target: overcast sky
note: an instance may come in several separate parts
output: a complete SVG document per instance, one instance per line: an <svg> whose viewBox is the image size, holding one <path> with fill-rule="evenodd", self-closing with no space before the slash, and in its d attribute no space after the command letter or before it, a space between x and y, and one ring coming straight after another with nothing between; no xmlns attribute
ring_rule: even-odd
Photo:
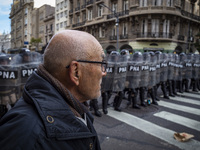
<svg viewBox="0 0 200 150"><path fill-rule="evenodd" d="M9 16L11 8L11 4L13 3L13 0L0 0L0 33L3 33L5 31L7 33L9 33L11 30L10 21ZM34 7L38 8L43 5L46 4L48 4L55 7L55 0L34 0Z"/></svg>

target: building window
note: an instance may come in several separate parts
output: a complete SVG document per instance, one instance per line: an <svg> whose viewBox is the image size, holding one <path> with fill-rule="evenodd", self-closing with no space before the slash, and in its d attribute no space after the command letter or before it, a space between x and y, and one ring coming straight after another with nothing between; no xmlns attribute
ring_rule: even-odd
<svg viewBox="0 0 200 150"><path fill-rule="evenodd" d="M167 38L169 34L170 28L170 20L164 20L163 25L163 37L166 37Z"/></svg>
<svg viewBox="0 0 200 150"><path fill-rule="evenodd" d="M159 20L157 19L152 19L152 36L154 37L158 37L159 33Z"/></svg>
<svg viewBox="0 0 200 150"><path fill-rule="evenodd" d="M25 8L25 15L28 14L28 8Z"/></svg>
<svg viewBox="0 0 200 150"><path fill-rule="evenodd" d="M67 25L67 21L64 21L64 26L66 29Z"/></svg>
<svg viewBox="0 0 200 150"><path fill-rule="evenodd" d="M140 0L140 7L147 7L147 0Z"/></svg>
<svg viewBox="0 0 200 150"><path fill-rule="evenodd" d="M98 6L98 17L101 17L103 13L103 7L102 6Z"/></svg>
<svg viewBox="0 0 200 150"><path fill-rule="evenodd" d="M142 30L141 35L142 37L146 37L147 36L148 28L148 21L149 20L146 19L142 20L141 32Z"/></svg>
<svg viewBox="0 0 200 150"><path fill-rule="evenodd" d="M123 9L124 11L129 10L129 5L127 4L129 4L128 1L129 0L124 0L123 3Z"/></svg>
<svg viewBox="0 0 200 150"><path fill-rule="evenodd" d="M162 4L162 0L152 0L152 5L155 6L161 6Z"/></svg>
<svg viewBox="0 0 200 150"><path fill-rule="evenodd" d="M85 11L82 15L82 20L85 21L86 21L86 15Z"/></svg>
<svg viewBox="0 0 200 150"><path fill-rule="evenodd" d="M27 24L27 18L25 18L24 23L26 26Z"/></svg>
<svg viewBox="0 0 200 150"><path fill-rule="evenodd" d="M127 23L123 23L123 28L122 33L123 35L127 35L128 33L128 24Z"/></svg>
<svg viewBox="0 0 200 150"><path fill-rule="evenodd" d="M44 31L44 26L40 26L39 31L39 33L43 33Z"/></svg>
<svg viewBox="0 0 200 150"><path fill-rule="evenodd" d="M99 37L101 38L105 37L105 29L102 29L102 27L99 27Z"/></svg>
<svg viewBox="0 0 200 150"><path fill-rule="evenodd" d="M80 7L80 0L77 0L77 7Z"/></svg>
<svg viewBox="0 0 200 150"><path fill-rule="evenodd" d="M67 0L65 0L64 3L64 7L67 7L67 2L68 4Z"/></svg>
<svg viewBox="0 0 200 150"><path fill-rule="evenodd" d="M59 20L59 14L57 14L57 20Z"/></svg>
<svg viewBox="0 0 200 150"><path fill-rule="evenodd" d="M60 8L62 11L63 7L63 0L60 4Z"/></svg>
<svg viewBox="0 0 200 150"><path fill-rule="evenodd" d="M60 18L64 17L63 16L63 12L60 13Z"/></svg>
<svg viewBox="0 0 200 150"><path fill-rule="evenodd" d="M77 23L81 22L80 21L80 15L77 15Z"/></svg>
<svg viewBox="0 0 200 150"><path fill-rule="evenodd" d="M56 5L56 9L58 12L59 8L59 4Z"/></svg>
<svg viewBox="0 0 200 150"><path fill-rule="evenodd" d="M59 24L56 24L56 29L59 30Z"/></svg>
<svg viewBox="0 0 200 150"><path fill-rule="evenodd" d="M167 6L173 6L173 0L167 0Z"/></svg>
<svg viewBox="0 0 200 150"><path fill-rule="evenodd" d="M40 20L42 20L44 15L44 13L42 11L39 16Z"/></svg>
<svg viewBox="0 0 200 150"><path fill-rule="evenodd" d="M116 36L117 35L116 32L116 26L114 26L112 32L112 36Z"/></svg>
<svg viewBox="0 0 200 150"><path fill-rule="evenodd" d="M25 31L24 35L27 36L27 29L25 29Z"/></svg>
<svg viewBox="0 0 200 150"><path fill-rule="evenodd" d="M88 9L88 20L92 20L92 9Z"/></svg>
<svg viewBox="0 0 200 150"><path fill-rule="evenodd" d="M112 3L112 11L117 12L117 3L115 2L116 3Z"/></svg>
<svg viewBox="0 0 200 150"><path fill-rule="evenodd" d="M50 31L53 31L53 24L51 24L50 27Z"/></svg>
<svg viewBox="0 0 200 150"><path fill-rule="evenodd" d="M66 9L65 14L66 19L68 16L68 11Z"/></svg>
<svg viewBox="0 0 200 150"><path fill-rule="evenodd" d="M60 23L60 28L63 28L63 22Z"/></svg>

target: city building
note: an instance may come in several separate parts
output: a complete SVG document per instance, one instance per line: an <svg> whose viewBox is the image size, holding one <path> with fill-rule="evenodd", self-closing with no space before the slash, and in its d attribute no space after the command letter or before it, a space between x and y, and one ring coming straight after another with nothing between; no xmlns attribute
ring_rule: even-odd
<svg viewBox="0 0 200 150"><path fill-rule="evenodd" d="M4 33L2 34L0 34L0 53L3 52L7 52L7 50L11 48L11 35L7 33L8 34Z"/></svg>
<svg viewBox="0 0 200 150"><path fill-rule="evenodd" d="M13 49L17 49L25 47L34 50L42 50L42 47L48 43L49 39L53 36L54 32L54 21L55 7L51 6L47 4L44 4L44 1L24 0L13 0L13 3L11 7L10 17L11 21L11 48ZM35 43L34 43L30 41L34 38L37 42L39 38L41 42ZM55 6L55 0L45 2L45 3L54 4Z"/></svg>
<svg viewBox="0 0 200 150"><path fill-rule="evenodd" d="M105 52L109 53L114 50L128 49L131 53L135 51L154 51L159 50L165 52L194 52L196 49L194 44L197 39L196 35L200 30L200 0L69 0L69 25L66 29L82 30L90 33L98 39L104 48Z"/></svg>
<svg viewBox="0 0 200 150"><path fill-rule="evenodd" d="M31 39L31 13L33 9L33 0L13 0L13 3L11 8L10 17L9 17L11 20L11 48L17 48L28 47L30 39Z"/></svg>
<svg viewBox="0 0 200 150"><path fill-rule="evenodd" d="M32 12L32 24L31 28L32 34L31 44L31 48L30 49L37 51L41 51L43 46L44 47L45 47L54 33L54 26L55 18L54 20L55 11L55 7L48 5L45 4L39 8L35 8ZM39 41L37 42L33 43L33 38L37 41L37 40ZM37 39L41 39L39 40Z"/></svg>
<svg viewBox="0 0 200 150"><path fill-rule="evenodd" d="M66 29L69 24L68 10L69 6L69 0L56 0L55 13L55 33L56 33L62 30Z"/></svg>

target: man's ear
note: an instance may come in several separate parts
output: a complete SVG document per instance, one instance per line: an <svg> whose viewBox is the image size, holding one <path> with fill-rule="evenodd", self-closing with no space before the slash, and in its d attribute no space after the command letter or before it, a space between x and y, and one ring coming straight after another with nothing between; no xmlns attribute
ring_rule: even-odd
<svg viewBox="0 0 200 150"><path fill-rule="evenodd" d="M69 75L71 80L75 85L79 85L79 79L80 75L79 77L80 73L80 66L78 62L74 61L72 61L70 65L69 71Z"/></svg>

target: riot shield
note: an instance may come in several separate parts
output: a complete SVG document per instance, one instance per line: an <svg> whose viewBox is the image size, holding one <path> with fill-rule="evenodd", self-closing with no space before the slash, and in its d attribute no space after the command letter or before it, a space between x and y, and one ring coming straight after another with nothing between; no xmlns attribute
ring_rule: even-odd
<svg viewBox="0 0 200 150"><path fill-rule="evenodd" d="M179 78L179 61L180 63L179 55L178 54L174 54L175 59L174 66L174 80L176 80L176 82Z"/></svg>
<svg viewBox="0 0 200 150"><path fill-rule="evenodd" d="M127 68L127 64L129 56L125 55L121 55L120 54L119 59L116 63L114 78L113 87L113 92L116 92L123 91L125 87L126 78Z"/></svg>
<svg viewBox="0 0 200 150"><path fill-rule="evenodd" d="M193 54L189 53L190 54L187 54L186 62L184 67L185 69L184 68L185 73L184 76L185 74L184 79L188 79L188 80L192 78L192 66Z"/></svg>
<svg viewBox="0 0 200 150"><path fill-rule="evenodd" d="M141 68L143 57L141 52L137 52L133 54L130 58L127 65L128 66L126 80L126 88L130 88L132 89L139 88L140 78L141 72Z"/></svg>
<svg viewBox="0 0 200 150"><path fill-rule="evenodd" d="M149 71L149 82L148 87L151 88L157 84L156 81L157 83L156 78L156 69L157 59L156 55L152 52L150 52L150 56Z"/></svg>
<svg viewBox="0 0 200 150"><path fill-rule="evenodd" d="M150 54L148 52L144 52L146 53L143 53L143 62L141 68L141 75L140 80L139 87L147 87L148 86L149 78L149 68L150 58Z"/></svg>
<svg viewBox="0 0 200 150"><path fill-rule="evenodd" d="M198 54L194 54L193 64L192 73L192 78L194 79L198 79L199 78L198 74L199 76L199 55Z"/></svg>
<svg viewBox="0 0 200 150"><path fill-rule="evenodd" d="M0 65L0 104L5 105L9 105L13 106L19 98L20 92L19 86L20 84L20 79L19 66L15 65Z"/></svg>
<svg viewBox="0 0 200 150"><path fill-rule="evenodd" d="M175 61L175 55L171 53L169 53L168 56L168 80L173 80L174 79L174 75Z"/></svg>
<svg viewBox="0 0 200 150"><path fill-rule="evenodd" d="M180 56L179 59L180 57L179 66L179 76L178 80L180 81L184 79L185 75L185 68L186 60L187 58L185 53L182 53L178 56Z"/></svg>
<svg viewBox="0 0 200 150"><path fill-rule="evenodd" d="M116 63L118 61L119 57L119 55L109 55L106 57L107 63L107 67L106 72L107 72L106 76L103 77L102 80L101 88L102 92L108 91L112 91L114 78Z"/></svg>
<svg viewBox="0 0 200 150"><path fill-rule="evenodd" d="M155 53L157 62L156 63L156 84L159 84L160 82L160 76L161 68L160 70L161 67L160 66L161 62L162 58L161 60L162 52L158 51L156 52Z"/></svg>
<svg viewBox="0 0 200 150"><path fill-rule="evenodd" d="M160 68L161 66L160 73L160 81L163 82L167 81L168 77L168 55L166 53L162 53L161 57L161 61Z"/></svg>

